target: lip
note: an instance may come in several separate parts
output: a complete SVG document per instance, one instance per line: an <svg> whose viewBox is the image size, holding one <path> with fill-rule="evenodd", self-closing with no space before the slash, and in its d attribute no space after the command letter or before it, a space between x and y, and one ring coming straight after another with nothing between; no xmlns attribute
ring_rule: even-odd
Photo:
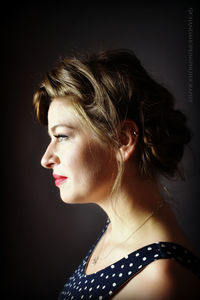
<svg viewBox="0 0 200 300"><path fill-rule="evenodd" d="M53 176L55 180L55 185L58 186L68 178L68 177L55 174L53 174Z"/></svg>

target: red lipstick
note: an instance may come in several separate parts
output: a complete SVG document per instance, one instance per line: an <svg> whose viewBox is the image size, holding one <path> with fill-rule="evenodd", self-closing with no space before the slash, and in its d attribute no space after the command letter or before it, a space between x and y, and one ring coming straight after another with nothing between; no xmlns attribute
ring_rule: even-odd
<svg viewBox="0 0 200 300"><path fill-rule="evenodd" d="M58 186L64 181L68 178L67 177L58 175L57 174L53 174L53 176L55 179L55 185Z"/></svg>

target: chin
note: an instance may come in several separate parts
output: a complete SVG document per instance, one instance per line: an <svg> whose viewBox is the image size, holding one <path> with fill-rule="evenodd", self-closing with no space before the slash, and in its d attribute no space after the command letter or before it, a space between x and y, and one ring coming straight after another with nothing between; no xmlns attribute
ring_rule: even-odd
<svg viewBox="0 0 200 300"><path fill-rule="evenodd" d="M89 203L86 201L86 197L82 197L68 194L64 193L61 192L60 195L61 198L64 203L69 204L80 204Z"/></svg>

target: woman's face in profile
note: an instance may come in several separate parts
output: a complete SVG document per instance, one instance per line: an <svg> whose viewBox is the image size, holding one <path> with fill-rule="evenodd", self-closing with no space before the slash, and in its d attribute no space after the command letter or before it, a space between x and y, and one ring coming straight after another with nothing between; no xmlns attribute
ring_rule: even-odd
<svg viewBox="0 0 200 300"><path fill-rule="evenodd" d="M41 163L43 167L52 169L55 180L55 183L60 190L60 194L63 201L69 203L86 203L93 202L97 203L106 197L110 192L116 175L117 165L115 157L109 147L102 143L92 132L87 126L84 126L70 102L70 99L64 98L56 98L51 102L48 113L48 129L51 140L42 158Z"/></svg>

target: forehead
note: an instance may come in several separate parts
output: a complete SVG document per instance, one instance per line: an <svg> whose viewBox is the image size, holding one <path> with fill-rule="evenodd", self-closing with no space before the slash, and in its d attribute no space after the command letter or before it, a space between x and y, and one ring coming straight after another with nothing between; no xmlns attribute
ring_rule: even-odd
<svg viewBox="0 0 200 300"><path fill-rule="evenodd" d="M49 107L48 114L48 127L50 128L61 123L62 124L67 122L68 123L75 123L78 125L80 122L79 118L77 113L73 107L72 103L72 99L69 97L61 97L57 98L54 98L51 103Z"/></svg>

